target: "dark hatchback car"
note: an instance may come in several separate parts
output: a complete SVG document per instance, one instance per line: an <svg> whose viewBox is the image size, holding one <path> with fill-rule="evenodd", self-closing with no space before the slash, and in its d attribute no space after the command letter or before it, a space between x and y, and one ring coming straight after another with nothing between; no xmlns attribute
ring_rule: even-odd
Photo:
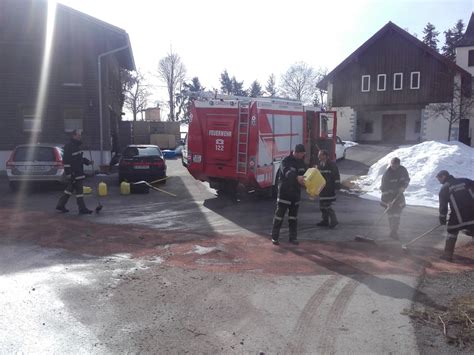
<svg viewBox="0 0 474 355"><path fill-rule="evenodd" d="M129 145L124 150L120 159L118 168L119 174L119 184L123 181L131 182L135 182L143 180L149 182L166 178L166 163L162 152L158 146L154 145ZM166 179L161 182L165 183Z"/></svg>

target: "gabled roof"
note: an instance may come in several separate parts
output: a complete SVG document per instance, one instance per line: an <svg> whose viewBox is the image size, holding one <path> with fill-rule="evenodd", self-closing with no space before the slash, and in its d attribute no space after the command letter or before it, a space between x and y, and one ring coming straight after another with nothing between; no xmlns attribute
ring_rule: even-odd
<svg viewBox="0 0 474 355"><path fill-rule="evenodd" d="M474 46L474 11L471 15L469 23L465 32L461 40L458 42L457 47L461 47Z"/></svg>
<svg viewBox="0 0 474 355"><path fill-rule="evenodd" d="M128 49L120 52L120 54L116 54L119 59L119 61L124 68L130 70L136 70L134 58L128 33L124 30L120 28L103 21L79 11L59 3L57 5L57 10L79 17L84 20L89 22L94 25L103 30L109 31L116 34L123 39L123 46L128 45ZM111 50L115 48L108 48Z"/></svg>
<svg viewBox="0 0 474 355"><path fill-rule="evenodd" d="M335 75L352 62L363 52L389 31L394 31L414 45L422 49L443 63L454 71L459 72L464 76L471 77L471 74L458 66L451 60L442 55L403 29L391 22L389 22L384 26L370 38L348 57L334 69L322 80L316 86L326 91L328 83Z"/></svg>

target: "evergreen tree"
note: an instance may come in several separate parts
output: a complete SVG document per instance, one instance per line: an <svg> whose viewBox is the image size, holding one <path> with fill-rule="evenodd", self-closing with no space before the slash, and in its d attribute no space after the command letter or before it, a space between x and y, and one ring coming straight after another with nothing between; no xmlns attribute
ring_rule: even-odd
<svg viewBox="0 0 474 355"><path fill-rule="evenodd" d="M232 80L231 80L227 71L225 69L223 73L221 73L220 81L221 85L221 93L224 94L228 95L232 94L233 90L233 85Z"/></svg>
<svg viewBox="0 0 474 355"><path fill-rule="evenodd" d="M263 94L262 88L258 81L256 80L251 84L251 86L248 90L250 98L251 97L261 97Z"/></svg>
<svg viewBox="0 0 474 355"><path fill-rule="evenodd" d="M271 97L273 97L277 96L278 92L276 84L276 79L274 74L271 74L268 79L267 82L267 84L265 88L266 94Z"/></svg>
<svg viewBox="0 0 474 355"><path fill-rule="evenodd" d="M234 75L231 80L232 88L231 94L238 96L246 96L248 95L246 91L243 88L243 81L240 82L236 80L236 79Z"/></svg>
<svg viewBox="0 0 474 355"><path fill-rule="evenodd" d="M455 61L456 57L455 49L458 43L463 36L464 30L464 22L460 19L453 28L449 29L444 32L445 36L445 45L442 47L443 55L452 60Z"/></svg>
<svg viewBox="0 0 474 355"><path fill-rule="evenodd" d="M429 22L428 22L424 29L423 30L423 37L422 41L430 47L437 51L438 50L437 45L439 41L437 37L438 37L439 33L436 29L434 25Z"/></svg>
<svg viewBox="0 0 474 355"><path fill-rule="evenodd" d="M177 107L178 109L176 115L177 120L185 123L189 123L189 114L190 114L189 110L190 102L198 97L198 93L203 92L205 89L201 84L198 77L193 77L190 83L183 83L183 88L177 96Z"/></svg>

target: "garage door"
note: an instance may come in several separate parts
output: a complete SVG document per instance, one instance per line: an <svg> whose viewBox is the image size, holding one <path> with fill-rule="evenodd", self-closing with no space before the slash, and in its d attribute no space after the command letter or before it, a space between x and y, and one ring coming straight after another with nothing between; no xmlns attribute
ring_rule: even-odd
<svg viewBox="0 0 474 355"><path fill-rule="evenodd" d="M382 137L384 142L395 143L400 143L405 142L406 138L405 139L406 125L406 114L387 114L382 117L383 121L382 128Z"/></svg>

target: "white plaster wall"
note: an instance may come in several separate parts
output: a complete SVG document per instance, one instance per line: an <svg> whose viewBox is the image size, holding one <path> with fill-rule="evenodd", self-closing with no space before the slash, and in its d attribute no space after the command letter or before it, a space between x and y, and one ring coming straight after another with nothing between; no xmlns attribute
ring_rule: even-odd
<svg viewBox="0 0 474 355"><path fill-rule="evenodd" d="M469 50L474 50L473 46L469 47L462 47L456 48L456 64L467 71L473 76L474 76L474 66L469 67L468 64L468 54Z"/></svg>
<svg viewBox="0 0 474 355"><path fill-rule="evenodd" d="M356 139L355 128L356 112L350 107L332 107L331 110L336 111L337 115L337 135L343 140L350 140L352 141Z"/></svg>
<svg viewBox="0 0 474 355"><path fill-rule="evenodd" d="M11 151L0 151L0 172L5 173L6 173L6 162L9 158L11 154ZM94 168L97 172L99 170L100 160L100 151L91 151L92 155L92 159L94 162ZM111 159L111 154L109 151L105 151L107 152L104 152L104 160L106 164L110 164L109 163ZM86 173L91 173L92 171L92 166L84 166L84 169ZM84 151L84 157L88 159L90 159L89 151Z"/></svg>
<svg viewBox="0 0 474 355"><path fill-rule="evenodd" d="M421 133L415 133L415 127L416 121L422 120L422 115L421 110L389 110L387 111L376 111L358 112L358 130L357 139L364 141L382 141L382 125L383 115L390 114L402 114L406 115L405 139L408 141L417 141L421 140ZM363 133L364 126L367 121L373 122L373 133Z"/></svg>
<svg viewBox="0 0 474 355"><path fill-rule="evenodd" d="M448 141L448 132L449 122L444 118L440 115L438 115L433 111L433 107L438 104L428 104L423 111L423 123L422 128L423 136L423 140L435 140ZM454 123L452 127L451 134L451 140L457 140L459 133L459 128L458 123Z"/></svg>

